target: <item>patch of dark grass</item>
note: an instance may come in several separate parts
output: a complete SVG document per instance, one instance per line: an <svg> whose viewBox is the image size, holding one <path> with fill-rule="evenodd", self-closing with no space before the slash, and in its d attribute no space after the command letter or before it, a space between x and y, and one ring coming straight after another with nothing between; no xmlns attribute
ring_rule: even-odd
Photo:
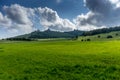
<svg viewBox="0 0 120 80"><path fill-rule="evenodd" d="M4 50L0 50L0 52L4 52Z"/></svg>
<svg viewBox="0 0 120 80"><path fill-rule="evenodd" d="M82 78L84 78L88 76L90 78L94 79L107 80L105 79L114 80L118 80L119 77L115 77L113 74L117 71L120 69L118 69L114 66L109 66L109 67L102 65L76 65L72 66L66 65L67 66L62 66L56 67L52 69L50 69L52 70L48 72L48 75L55 77L56 76L59 78L65 76L68 78L70 77L70 76L75 79L76 77L78 75L80 76L78 78L84 77ZM80 80L78 79L76 79L76 80ZM68 76L69 73L69 77Z"/></svg>
<svg viewBox="0 0 120 80"><path fill-rule="evenodd" d="M4 52L3 48L0 47L0 52Z"/></svg>
<svg viewBox="0 0 120 80"><path fill-rule="evenodd" d="M105 72L108 73L113 73L118 70L117 69L115 66L111 66L107 68L106 68Z"/></svg>
<svg viewBox="0 0 120 80"><path fill-rule="evenodd" d="M1 46L0 49L3 49Z"/></svg>
<svg viewBox="0 0 120 80"><path fill-rule="evenodd" d="M14 77L11 76L9 76L8 79L10 80Z"/></svg>
<svg viewBox="0 0 120 80"><path fill-rule="evenodd" d="M31 74L33 72L29 69L22 71L26 74Z"/></svg>
<svg viewBox="0 0 120 80"><path fill-rule="evenodd" d="M0 72L0 76L1 75L4 73Z"/></svg>
<svg viewBox="0 0 120 80"><path fill-rule="evenodd" d="M24 80L29 80L29 77L28 76L24 76L23 79Z"/></svg>
<svg viewBox="0 0 120 80"><path fill-rule="evenodd" d="M30 75L33 74L39 74L43 72L41 71L44 71L40 66L36 67L37 66L34 66L30 67L24 70L23 73L26 74Z"/></svg>

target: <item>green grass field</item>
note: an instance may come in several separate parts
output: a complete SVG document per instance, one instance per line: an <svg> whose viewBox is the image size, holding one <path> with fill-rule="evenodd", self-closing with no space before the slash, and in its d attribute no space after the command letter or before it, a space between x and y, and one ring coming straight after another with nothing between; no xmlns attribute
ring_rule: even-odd
<svg viewBox="0 0 120 80"><path fill-rule="evenodd" d="M120 80L120 41L101 41L103 42L97 41L90 42L72 41L67 41L63 40L65 41L46 41L20 42L1 42L0 45L0 80Z"/></svg>

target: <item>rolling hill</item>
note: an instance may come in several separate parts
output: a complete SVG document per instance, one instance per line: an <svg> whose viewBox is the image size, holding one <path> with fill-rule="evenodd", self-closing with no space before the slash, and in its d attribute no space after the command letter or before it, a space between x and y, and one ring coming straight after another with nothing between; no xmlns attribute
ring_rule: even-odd
<svg viewBox="0 0 120 80"><path fill-rule="evenodd" d="M51 38L49 39L54 38L69 38L69 39L73 38L73 39L79 36L79 40L83 41L87 41L87 39L91 41L91 40L94 41L101 40L99 41L108 40L120 40L120 27L113 27L109 28L106 28L100 29L89 31L81 31L77 30L66 32L51 31L50 29L49 29L45 31L43 31L37 30L28 34L26 34L10 38L7 39L10 40L26 40L28 41L34 39L47 39ZM113 38L108 38L111 37Z"/></svg>
<svg viewBox="0 0 120 80"><path fill-rule="evenodd" d="M106 33L102 33L94 35L82 36L79 37L79 40L84 41L88 41L86 40L93 41L107 41L116 40L120 40L120 31L111 31L113 32Z"/></svg>
<svg viewBox="0 0 120 80"><path fill-rule="evenodd" d="M68 32L64 32L52 31L48 29L49 30L43 31L39 31L39 30L32 32L28 34L17 36L12 38L20 38L33 39L41 39L54 38L73 38L77 36L81 36L83 33L83 31L80 31L76 30Z"/></svg>

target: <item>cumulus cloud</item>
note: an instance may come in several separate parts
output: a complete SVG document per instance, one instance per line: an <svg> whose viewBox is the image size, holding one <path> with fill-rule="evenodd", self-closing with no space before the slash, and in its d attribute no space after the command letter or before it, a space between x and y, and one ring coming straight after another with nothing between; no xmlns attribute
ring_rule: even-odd
<svg viewBox="0 0 120 80"><path fill-rule="evenodd" d="M111 3L115 4L116 9L117 8L120 7L120 0L110 0Z"/></svg>
<svg viewBox="0 0 120 80"><path fill-rule="evenodd" d="M0 27L4 27L2 26L9 27L11 24L11 20L6 17L8 16L3 16L1 12L0 13Z"/></svg>
<svg viewBox="0 0 120 80"><path fill-rule="evenodd" d="M120 0L84 0L85 5L89 10L89 12L85 14L82 14L76 17L78 18L74 19L74 21L78 28L85 30L87 29L88 30L100 28L106 27L110 27L118 25L120 25L120 13L119 15L120 11Z"/></svg>
<svg viewBox="0 0 120 80"><path fill-rule="evenodd" d="M50 28L48 29L59 31L70 31L75 29L75 25L69 20L68 19L64 19L60 18L56 11L55 11L51 9L46 7L44 8L38 7L40 8L28 8L21 6L17 4L13 4L15 5L8 6L4 6L3 9L4 13L5 12L4 16L1 12L0 15L0 31L3 31L12 34L16 35L21 34L28 33L33 31L37 29L39 29L39 27L42 27L44 30ZM37 22L39 22L39 25L36 26ZM37 20L39 21L36 21Z"/></svg>
<svg viewBox="0 0 120 80"><path fill-rule="evenodd" d="M3 10L5 14L3 15L4 14L0 13L0 29L1 35L0 36L4 34L6 38L7 35L9 37L10 36L14 36L22 34L28 33L34 30L33 24L31 19L30 18L30 13L32 12L30 8L25 8L19 5L15 4L15 5L8 6L4 6L3 9Z"/></svg>
<svg viewBox="0 0 120 80"><path fill-rule="evenodd" d="M47 28L58 31L70 31L75 29L75 25L67 19L63 19L58 16L57 12L52 10L52 9L46 7L44 8L38 8L38 10L37 10L39 14L40 18L40 21L41 25Z"/></svg>
<svg viewBox="0 0 120 80"><path fill-rule="evenodd" d="M25 8L16 4L14 5L9 6L11 7L7 6L4 6L4 10L6 13L7 17L11 19L13 21L19 24L26 24L31 22L28 17L28 15L27 8Z"/></svg>

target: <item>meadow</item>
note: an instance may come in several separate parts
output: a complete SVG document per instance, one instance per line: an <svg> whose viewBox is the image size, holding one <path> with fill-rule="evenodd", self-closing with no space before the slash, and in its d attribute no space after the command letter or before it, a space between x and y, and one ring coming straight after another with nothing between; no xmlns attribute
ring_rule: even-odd
<svg viewBox="0 0 120 80"><path fill-rule="evenodd" d="M0 42L0 80L120 80L120 41L115 41L117 40L111 41L98 41L82 42L78 40L73 41L69 40L70 41L65 40L61 41L41 41L21 42Z"/></svg>

